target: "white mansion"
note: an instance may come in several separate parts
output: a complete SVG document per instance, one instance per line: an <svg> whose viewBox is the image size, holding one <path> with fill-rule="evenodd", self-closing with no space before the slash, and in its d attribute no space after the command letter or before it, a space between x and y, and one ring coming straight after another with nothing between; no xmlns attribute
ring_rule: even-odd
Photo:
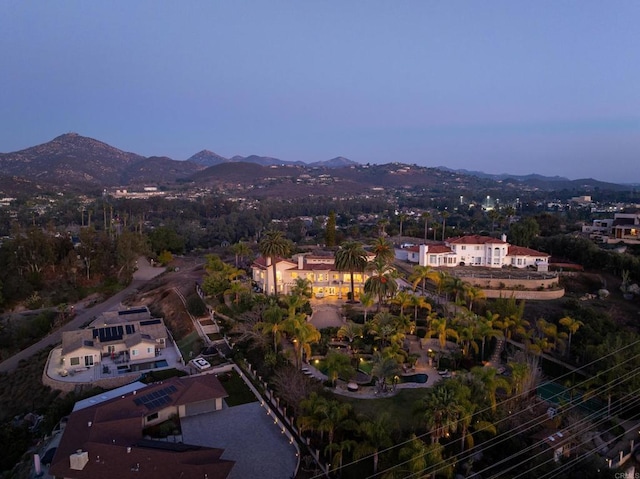
<svg viewBox="0 0 640 479"><path fill-rule="evenodd" d="M549 255L532 249L511 245L506 242L506 235L499 239L484 236L474 235L447 239L444 243L420 245L396 249L396 259L418 264L423 266L442 267L473 266L495 268L509 267L524 268L531 267L541 271L547 271ZM273 269L275 266L278 293L288 294L297 278L306 278L311 282L313 295L317 297L346 297L350 289L350 272L335 270L335 259L333 253L328 252L324 254L316 254L302 253L295 255L290 259L277 258L273 265L268 257L258 257L252 266L252 279L261 290L271 295L274 291L273 280ZM354 290L356 297L361 293L370 274L366 272L355 272L354 277Z"/></svg>

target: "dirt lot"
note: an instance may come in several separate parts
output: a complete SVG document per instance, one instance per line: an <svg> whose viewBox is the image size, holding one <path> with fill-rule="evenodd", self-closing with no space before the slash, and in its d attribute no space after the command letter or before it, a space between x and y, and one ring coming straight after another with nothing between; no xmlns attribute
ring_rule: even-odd
<svg viewBox="0 0 640 479"><path fill-rule="evenodd" d="M558 300L550 301L527 301L525 308L525 319L532 321L540 318L551 319L562 317L569 301L577 300L583 302L585 307L590 307L604 314L617 324L630 329L636 332L640 332L640 298L635 298L630 301L624 299L620 290L621 279L612 275L599 273L583 272L579 273L564 273L561 278L561 283L565 288L566 293L564 297ZM596 294L602 287L610 292L610 296L606 299L599 299ZM587 295L596 295L595 299Z"/></svg>
<svg viewBox="0 0 640 479"><path fill-rule="evenodd" d="M163 317L173 333L177 337L183 337L192 330L192 323L179 296L175 293L177 289L186 299L195 293L195 282L201 282L204 274L204 259L200 257L177 257L170 265L171 270L164 273L149 282L139 291L127 299L127 305L147 305L155 316Z"/></svg>

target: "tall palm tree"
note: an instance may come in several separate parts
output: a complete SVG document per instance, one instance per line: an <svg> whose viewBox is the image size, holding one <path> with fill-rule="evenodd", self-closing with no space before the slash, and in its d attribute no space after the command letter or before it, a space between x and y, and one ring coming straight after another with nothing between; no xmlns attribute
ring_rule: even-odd
<svg viewBox="0 0 640 479"><path fill-rule="evenodd" d="M278 295L277 286L277 276L276 261L278 257L287 257L291 250L291 245L282 232L277 230L268 230L262 237L259 244L259 250L262 255L270 260L270 265L273 271L273 286L274 296Z"/></svg>
<svg viewBox="0 0 640 479"><path fill-rule="evenodd" d="M356 458L360 458L371 455L373 458L373 471L375 475L378 469L379 455L379 451L390 447L394 444L391 435L396 426L391 421L391 417L387 412L383 412L373 419L360 422L359 429L361 440L356 448L354 455Z"/></svg>
<svg viewBox="0 0 640 479"><path fill-rule="evenodd" d="M576 333L580 327L585 324L581 321L575 319L568 316L565 316L558 321L563 326L569 331L568 336L568 347L567 349L569 355L571 348L572 335Z"/></svg>
<svg viewBox="0 0 640 479"><path fill-rule="evenodd" d="M446 283L445 287L447 291L453 294L454 298L454 303L459 305L459 298L463 297L469 285L461 279L455 276L449 276Z"/></svg>
<svg viewBox="0 0 640 479"><path fill-rule="evenodd" d="M393 244L388 240L380 235L374 242L372 246L372 251L375 255L376 259L381 258L387 263L391 263L395 258L395 252Z"/></svg>
<svg viewBox="0 0 640 479"><path fill-rule="evenodd" d="M251 250L247 243L241 241L237 243L232 246L232 250L235 256L235 267L238 268L239 263L239 259L243 259L251 254Z"/></svg>
<svg viewBox="0 0 640 479"><path fill-rule="evenodd" d="M472 311L474 302L475 301L486 298L484 291L482 289L469 285L465 290L465 296L468 302L468 307L469 311Z"/></svg>
<svg viewBox="0 0 640 479"><path fill-rule="evenodd" d="M382 257L376 257L373 261L368 264L366 269L372 273L365 283L364 288L365 292L376 295L378 299L378 310L384 302L386 298L391 296L397 291L398 287L396 279L396 272Z"/></svg>
<svg viewBox="0 0 640 479"><path fill-rule="evenodd" d="M364 323L366 326L367 320L367 314L370 307L372 307L375 301L375 297L372 293L368 292L364 292L364 293L360 295L360 302L364 310Z"/></svg>
<svg viewBox="0 0 640 479"><path fill-rule="evenodd" d="M417 285L421 283L422 287L422 292L425 293L426 280L436 282L438 277L438 273L434 269L429 266L417 265L413 267L413 271L409 277L409 281L411 281L414 291L417 289Z"/></svg>
<svg viewBox="0 0 640 479"><path fill-rule="evenodd" d="M368 326L368 332L374 335L374 339L380 342L380 347L382 348L386 346L391 338L397 331L397 322L395 317L387 311L383 311L376 314Z"/></svg>
<svg viewBox="0 0 640 479"><path fill-rule="evenodd" d="M476 333L477 337L481 339L481 361L484 361L485 345L487 338L495 338L502 337L502 331L495 328L493 322L483 318L476 324Z"/></svg>
<svg viewBox="0 0 640 479"><path fill-rule="evenodd" d="M344 439L344 440L330 444L325 447L325 455L332 455L331 463L332 467L328 472L337 472L338 476L341 476L341 472L343 465L345 453L353 451L358 444L357 441L350 439Z"/></svg>
<svg viewBox="0 0 640 479"><path fill-rule="evenodd" d="M350 276L351 300L355 302L354 272L363 272L367 264L367 254L363 247L362 243L355 241L349 241L342 244L335 254L335 266L338 271L348 271Z"/></svg>
<svg viewBox="0 0 640 479"><path fill-rule="evenodd" d="M337 332L337 337L341 339L348 339L350 346L356 337L362 337L363 331L363 326L356 323L352 321L347 321L347 323L340 327Z"/></svg>
<svg viewBox="0 0 640 479"><path fill-rule="evenodd" d="M460 408L457 402L455 391L445 382L428 390L418 410L430 431L432 444L438 443L440 439L457 430L460 416Z"/></svg>
<svg viewBox="0 0 640 479"><path fill-rule="evenodd" d="M429 220L431 216L430 212L424 211L421 215L421 217L424 221L424 239L425 243L427 241L428 229Z"/></svg>
<svg viewBox="0 0 640 479"><path fill-rule="evenodd" d="M445 210L440 213L441 219L442 217L442 240L444 243L445 237L446 224L446 220L450 215L450 213L449 212Z"/></svg>
<svg viewBox="0 0 640 479"><path fill-rule="evenodd" d="M431 312L432 306L423 296L417 295L411 295L411 304L414 308L414 324L417 320L418 312L419 309L427 309L427 314Z"/></svg>
<svg viewBox="0 0 640 479"><path fill-rule="evenodd" d="M278 345L282 336L284 312L277 304L272 304L262 313L262 321L255 324L255 328L267 335L272 335L273 341L274 353L277 353Z"/></svg>
<svg viewBox="0 0 640 479"><path fill-rule="evenodd" d="M318 342L321 338L321 334L312 324L307 322L305 314L296 314L285 319L284 329L294 345L296 366L299 370L302 366L302 358L304 353L307 357L311 355L311 344Z"/></svg>
<svg viewBox="0 0 640 479"><path fill-rule="evenodd" d="M399 221L399 236L402 237L403 235L403 224L407 217L407 215L403 213L401 213L398 215Z"/></svg>

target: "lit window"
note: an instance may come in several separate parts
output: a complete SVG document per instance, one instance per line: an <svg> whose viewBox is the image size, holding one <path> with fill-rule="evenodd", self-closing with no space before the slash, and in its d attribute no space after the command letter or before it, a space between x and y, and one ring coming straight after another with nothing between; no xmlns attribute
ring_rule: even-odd
<svg viewBox="0 0 640 479"><path fill-rule="evenodd" d="M72 366L76 366L80 364L80 358L78 357L72 357L70 360L70 365Z"/></svg>

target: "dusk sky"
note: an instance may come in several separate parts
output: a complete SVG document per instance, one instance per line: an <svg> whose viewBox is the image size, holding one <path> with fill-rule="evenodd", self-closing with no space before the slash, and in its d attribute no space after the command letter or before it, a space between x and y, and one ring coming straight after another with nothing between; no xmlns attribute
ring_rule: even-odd
<svg viewBox="0 0 640 479"><path fill-rule="evenodd" d="M45 142L72 131L145 156L160 155L182 160L205 148L224 156L255 154L309 162L344 156L360 163L397 162L515 174L534 173L640 184L640 1L626 1L428 1L161 1L48 1L0 0L0 152L10 152Z"/></svg>

